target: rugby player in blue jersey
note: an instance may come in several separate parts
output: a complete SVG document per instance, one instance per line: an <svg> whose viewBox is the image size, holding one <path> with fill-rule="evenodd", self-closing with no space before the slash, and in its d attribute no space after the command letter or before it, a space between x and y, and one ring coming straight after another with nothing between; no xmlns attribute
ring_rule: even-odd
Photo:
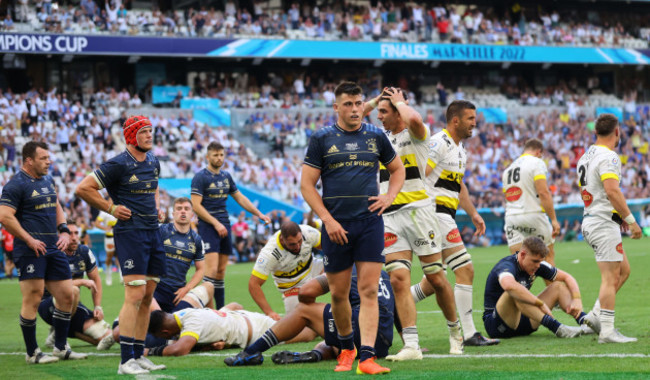
<svg viewBox="0 0 650 380"><path fill-rule="evenodd" d="M71 271L74 295L71 321L68 336L79 339L97 346L97 350L108 350L115 342L111 333L110 325L104 321L104 316L101 304L102 298L102 286L95 256L88 246L80 244L80 230L74 221L68 220L68 226L70 233L70 242L65 251ZM59 302L47 291L40 303L38 311L42 319L52 326L55 309ZM82 286L90 289L94 306L92 310L85 306L80 300L80 290ZM46 340L45 346L53 347L55 339L55 332L53 327ZM86 274L88 279L83 278Z"/></svg>
<svg viewBox="0 0 650 380"><path fill-rule="evenodd" d="M51 162L47 144L43 142L30 141L25 144L22 151L23 163L21 171L14 175L4 187L0 199L0 224L15 237L14 250L14 258L19 277L22 300L20 315L20 324L27 350L26 361L32 364L41 364L55 362L61 359L85 359L87 355L72 352L67 344L67 339L73 303L73 288L68 261L64 252L70 241L69 231L63 210L59 202L52 177L47 174ZM39 349L36 339L36 315L45 287L59 302L53 313L52 323L55 333L53 356L46 355Z"/></svg>
<svg viewBox="0 0 650 380"><path fill-rule="evenodd" d="M224 163L225 155L225 148L217 142L211 142L207 147L207 156L208 166L196 173L191 183L191 197L193 208L199 219L198 231L204 242L206 267L204 281L214 284L214 296L217 310L225 305L225 288L224 279L229 256L232 252L231 228L226 207L226 202L229 195L243 208L252 214L257 216L267 224L271 222L269 217L263 214L252 204L248 198L239 191L234 181L228 172L221 169Z"/></svg>
<svg viewBox="0 0 650 380"><path fill-rule="evenodd" d="M586 322L586 315L582 310L581 296L577 282L570 274L554 267L544 260L548 252L547 246L540 238L532 236L525 238L518 253L503 258L493 267L488 276L485 289L483 321L488 335L493 338L506 338L529 335L537 330L540 325L547 328L560 338L572 338L581 335L582 328L568 326L560 323L553 316L551 309L557 304L568 314L574 317L579 325ZM551 283L537 296L530 292L531 285L538 276Z"/></svg>
<svg viewBox="0 0 650 380"><path fill-rule="evenodd" d="M315 298L328 292L329 286L325 275L321 275L307 282L300 290L299 296L301 303L291 312L277 322L258 339L237 355L224 360L228 366L242 366L263 364L264 359L262 353L281 342L290 340L298 336L304 328L309 327L326 340L320 342L312 351L302 352L280 351L272 355L273 362L277 364L286 364L310 362L315 362L334 358L341 348L338 338L330 304L315 303ZM382 270L378 285L379 290L376 295L379 307L379 319L376 339L373 345L378 357L386 357L392 344L394 319L395 301L388 274ZM356 268L353 266L349 297L349 301L352 307L352 323L354 327L354 340L356 345L360 345L359 322L359 315L360 297L357 286L358 280Z"/></svg>
<svg viewBox="0 0 650 380"><path fill-rule="evenodd" d="M114 228L115 246L123 276L125 287L125 298L119 317L121 334L120 338L121 354L121 362L118 368L118 374L141 374L166 367L155 365L143 355L145 339L148 327L151 300L157 283L166 272L164 247L158 221L165 216L159 205L158 181L160 170L160 165L156 157L151 153L153 138L151 121L145 116L131 116L124 122L123 130L127 147L125 151L102 164L79 184L75 194L97 209L105 211L119 219ZM103 198L99 190L105 187L113 203Z"/></svg>
<svg viewBox="0 0 650 380"><path fill-rule="evenodd" d="M163 276L154 293L154 299L152 305L152 310L161 309L166 312L170 313L186 308L193 308L197 303L199 308L207 307L214 308L212 300L214 288L212 284L208 282L200 284L203 278L205 267L203 243L198 233L192 229L190 224L193 214L190 199L183 197L174 199L173 208L173 223L163 224L161 230L167 261L167 274ZM196 268L192 278L187 283L186 278L193 260ZM185 301L185 297L194 300L194 302Z"/></svg>
<svg viewBox="0 0 650 380"><path fill-rule="evenodd" d="M336 124L318 130L311 138L302 169L301 188L303 197L322 221L326 232L322 234L322 246L324 254L324 265L332 297L332 310L342 348L335 371L351 371L356 355L351 317L351 307L348 298L350 288L352 267L356 262L360 299L360 356L358 372L377 374L391 371L374 362L375 352L373 347L377 330L378 313L377 294L381 269L384 262L384 225L380 214L391 205L404 183L405 169L382 129L362 122L364 105L360 87L352 82L342 82L335 90L336 101L333 107L338 116ZM390 174L387 194L379 194L378 177L380 163L384 165ZM322 197L315 186L321 179L323 191Z"/></svg>

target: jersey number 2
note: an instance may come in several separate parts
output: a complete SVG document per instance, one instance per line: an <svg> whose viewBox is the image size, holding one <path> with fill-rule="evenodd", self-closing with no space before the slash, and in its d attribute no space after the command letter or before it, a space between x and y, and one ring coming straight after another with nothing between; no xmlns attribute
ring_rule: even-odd
<svg viewBox="0 0 650 380"><path fill-rule="evenodd" d="M586 169L584 165L582 165L578 168L578 172L580 176L579 183L580 186L586 186Z"/></svg>

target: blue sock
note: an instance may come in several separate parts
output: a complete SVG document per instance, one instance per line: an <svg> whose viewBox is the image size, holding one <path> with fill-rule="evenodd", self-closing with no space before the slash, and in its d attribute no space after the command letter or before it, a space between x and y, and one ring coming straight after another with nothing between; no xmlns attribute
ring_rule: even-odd
<svg viewBox="0 0 650 380"><path fill-rule="evenodd" d="M541 324L550 330L554 333L556 333L561 324L561 323L552 317L548 315L544 315L543 320L542 318Z"/></svg>
<svg viewBox="0 0 650 380"><path fill-rule="evenodd" d="M148 333L146 336L145 343L145 347L149 348L161 346L166 345L168 340L164 338L160 338L156 337L153 335Z"/></svg>
<svg viewBox="0 0 650 380"><path fill-rule="evenodd" d="M70 323L71 313L62 311L55 307L53 315L52 324L54 328L55 334L55 347L60 350L65 350Z"/></svg>
<svg viewBox="0 0 650 380"><path fill-rule="evenodd" d="M35 351L38 347L36 336L36 327L37 319L27 319L21 316L20 317L20 324L28 356L33 356Z"/></svg>
<svg viewBox="0 0 650 380"><path fill-rule="evenodd" d="M271 329L269 329L256 341L244 350L247 354L253 354L257 352L264 352L270 348L278 344L279 343L278 339Z"/></svg>
<svg viewBox="0 0 650 380"><path fill-rule="evenodd" d="M337 333L337 336L339 341L341 345L341 349L344 350L353 350L355 349L354 342L354 337L353 333L348 334L350 335L342 336Z"/></svg>
<svg viewBox="0 0 650 380"><path fill-rule="evenodd" d="M359 361L362 362L368 359L370 359L376 356L376 355L375 351L373 347L369 346L362 345L360 348L360 357Z"/></svg>
<svg viewBox="0 0 650 380"><path fill-rule="evenodd" d="M585 318L587 314L583 312L581 312L579 316L575 319L578 324L578 325L582 325L584 322L584 318Z"/></svg>
<svg viewBox="0 0 650 380"><path fill-rule="evenodd" d="M221 308L225 305L225 281L223 280L215 280L214 283L214 292L215 306L217 310Z"/></svg>
<svg viewBox="0 0 650 380"><path fill-rule="evenodd" d="M145 341L141 340L134 339L133 344L134 359L139 359L143 354L144 353Z"/></svg>
<svg viewBox="0 0 650 380"><path fill-rule="evenodd" d="M134 357L134 337L127 337L120 335L121 362L122 365Z"/></svg>

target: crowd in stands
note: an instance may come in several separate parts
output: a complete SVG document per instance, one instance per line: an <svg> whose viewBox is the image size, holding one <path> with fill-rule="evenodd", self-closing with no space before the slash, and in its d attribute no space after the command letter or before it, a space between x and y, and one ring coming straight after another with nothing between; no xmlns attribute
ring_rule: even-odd
<svg viewBox="0 0 650 380"><path fill-rule="evenodd" d="M419 41L490 44L598 46L647 47L647 41L642 41L642 33L632 25L647 25L647 14L617 14L609 12L581 11L545 11L544 7L524 9L517 4L510 8L481 7L458 5L430 5L411 2L387 1L368 6L344 2L316 4L294 2L288 9L272 9L262 0L255 1L251 9L236 7L234 0L226 0L223 9L204 7L162 12L156 8L148 10L131 10L129 1L113 0L83 0L77 5L50 0L18 0L14 9L4 17L1 26L3 30L18 30L23 23L33 30L60 33L105 33L127 35L147 35L222 38L238 37L386 41Z"/></svg>
<svg viewBox="0 0 650 380"><path fill-rule="evenodd" d="M125 90L101 89L84 98L59 92L55 87L48 92L34 89L22 94L15 94L9 89L0 93L0 185L4 185L21 166L20 150L25 141L32 139L48 141L53 153L51 171L68 214L88 226L93 219L91 209L73 195L75 186L100 163L124 150L121 126L126 117L126 108L135 106L132 102L135 97ZM179 112L173 117L164 117L154 114L150 117L155 129L155 144L153 152L161 161L161 178L190 178L205 165L204 149L208 141L219 141L227 149L224 169L229 171L237 182L303 209L306 205L300 193L300 176L303 150L313 132L334 122L336 118L334 112L314 113L309 111L289 113L275 112L252 112L242 132L251 134L256 139L268 142L268 151L253 150L240 142L233 132L222 127L212 128L194 120L189 113ZM575 165L593 139L594 116L580 113L573 115L566 111L544 111L526 118L514 118L501 125L486 122L480 113L474 136L464 142L468 152L468 164L465 180L474 204L479 208L497 208L502 206L501 173L512 160L520 155L523 141L534 136L546 142L545 158L549 169L549 182L555 203L582 203L576 183ZM626 110L619 153L623 164L622 188L627 199L650 197L649 174L650 110L646 107ZM423 119L434 134L445 126L444 116L430 109L423 112ZM240 247L244 257L259 239L253 233L250 244ZM171 198L163 192L162 205L169 210ZM252 229L256 221L248 221Z"/></svg>

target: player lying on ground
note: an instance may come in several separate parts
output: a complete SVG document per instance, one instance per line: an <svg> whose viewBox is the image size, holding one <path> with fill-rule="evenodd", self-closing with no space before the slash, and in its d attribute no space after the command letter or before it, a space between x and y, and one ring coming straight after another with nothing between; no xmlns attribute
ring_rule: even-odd
<svg viewBox="0 0 650 380"><path fill-rule="evenodd" d="M340 352L341 347L330 304L314 303L316 297L329 292L327 278L323 275L314 279L301 288L300 295L301 302L295 310L280 320L262 336L240 353L233 357L226 358L225 363L230 366L258 365L263 363L263 352L283 341L296 337L306 326L312 329L320 336L326 340L318 344L314 350L303 353L284 351L276 353L271 357L276 364L284 364L302 362L315 362L325 359L335 359ZM382 271L379 283L378 301L379 307L379 319L377 335L374 348L378 357L386 357L392 342L393 334L394 298L388 274ZM357 286L357 274L355 265L352 272L352 280L349 298L352 308L352 318L355 346L360 347L359 321L360 299ZM356 373L366 373L371 374L384 373L383 368L370 359L360 363Z"/></svg>

